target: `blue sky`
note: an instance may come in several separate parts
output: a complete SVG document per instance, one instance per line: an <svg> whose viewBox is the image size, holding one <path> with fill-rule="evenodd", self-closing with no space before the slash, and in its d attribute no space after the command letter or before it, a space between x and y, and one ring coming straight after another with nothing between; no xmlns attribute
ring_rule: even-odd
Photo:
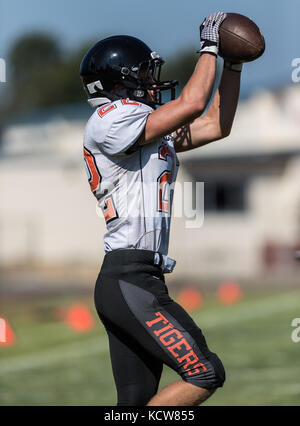
<svg viewBox="0 0 300 426"><path fill-rule="evenodd" d="M255 21L261 28L265 36L267 48L264 56L256 62L246 65L243 78L245 86L258 89L270 85L282 85L290 83L291 67L291 62L294 57L300 57L300 28L297 21L300 14L300 0L290 0L286 2L279 0L255 0L211 0L207 2L199 0L155 0L151 1L131 0L105 0L0 0L0 56L4 58L12 42L23 33L36 30L48 31L57 35L63 42L65 46L71 48L88 39L101 38L105 35L122 34L134 35L142 39L154 49L160 52L166 59L177 51L186 47L198 47L199 37L198 28L204 17L210 13L219 10L245 14Z"/></svg>

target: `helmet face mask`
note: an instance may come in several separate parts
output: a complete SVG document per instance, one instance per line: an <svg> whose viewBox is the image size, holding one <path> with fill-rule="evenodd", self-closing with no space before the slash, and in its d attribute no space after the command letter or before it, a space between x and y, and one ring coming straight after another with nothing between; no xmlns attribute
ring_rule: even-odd
<svg viewBox="0 0 300 426"><path fill-rule="evenodd" d="M155 108L156 105L162 105L162 91L171 90L170 100L175 99L175 88L178 83L176 80L160 81L161 68L164 63L163 59L155 52L153 52L141 41L133 37L127 36L114 36L101 41L91 48L82 61L80 72L84 87L88 95L89 101L93 106L123 98L124 98L124 88L126 89L127 97L147 104Z"/></svg>

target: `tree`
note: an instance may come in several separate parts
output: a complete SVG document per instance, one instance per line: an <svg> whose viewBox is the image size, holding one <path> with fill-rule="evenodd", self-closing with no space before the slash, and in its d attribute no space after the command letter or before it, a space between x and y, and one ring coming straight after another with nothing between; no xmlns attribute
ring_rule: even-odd
<svg viewBox="0 0 300 426"><path fill-rule="evenodd" d="M23 36L14 44L9 54L10 78L9 86L12 96L8 110L24 111L69 103L83 101L85 97L79 75L79 69L82 58L91 44L84 43L75 50L68 52L62 49L59 43L53 36L42 33L36 33Z"/></svg>
<svg viewBox="0 0 300 426"><path fill-rule="evenodd" d="M197 62L199 58L199 54L196 53L196 49L189 48L191 49L184 50L175 54L175 56L169 59L162 69L162 78L168 80L178 80L179 84L177 89L177 93L181 91L184 87L193 73ZM222 60L218 60L216 74L216 78L213 90L213 94L214 94L219 84L219 83L223 68L223 64Z"/></svg>
<svg viewBox="0 0 300 426"><path fill-rule="evenodd" d="M196 54L195 49L190 48L179 52L174 55L174 57L170 58L162 68L162 78L167 80L172 79L179 81L179 91L183 88L192 74L194 70L196 64L199 57L200 56Z"/></svg>
<svg viewBox="0 0 300 426"><path fill-rule="evenodd" d="M41 105L41 94L43 87L49 84L48 76L48 72L61 64L62 58L62 53L58 42L53 36L42 33L35 33L23 36L15 42L9 54L8 58L10 69L10 85L13 91L13 97L12 102L14 109L21 110L29 109Z"/></svg>
<svg viewBox="0 0 300 426"><path fill-rule="evenodd" d="M84 55L90 46L90 44L85 44L76 49L76 50L64 55L64 60L59 63L54 67L49 68L46 74L48 84L40 88L40 93L39 106L44 107L54 105L58 105L77 102L84 101L86 98L79 75L80 64Z"/></svg>
<svg viewBox="0 0 300 426"><path fill-rule="evenodd" d="M10 98L6 98L7 105L2 105L1 111L2 121L6 121L8 115L12 112L20 112L52 106L78 102L86 100L79 75L80 64L84 55L93 42L86 43L69 52L63 49L59 41L52 35L40 32L23 35L12 46L8 59L9 67L9 80L6 84L6 91ZM178 53L168 60L162 69L162 79L179 79L178 93L183 88L192 74L199 56L192 47Z"/></svg>

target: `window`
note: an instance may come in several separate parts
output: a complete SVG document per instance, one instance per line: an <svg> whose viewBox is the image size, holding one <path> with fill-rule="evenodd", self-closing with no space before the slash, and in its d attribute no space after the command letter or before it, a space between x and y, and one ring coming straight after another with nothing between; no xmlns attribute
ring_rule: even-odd
<svg viewBox="0 0 300 426"><path fill-rule="evenodd" d="M245 181L241 180L242 181L205 181L204 190L204 204L206 212L240 212L246 210L246 205L245 194L246 186Z"/></svg>

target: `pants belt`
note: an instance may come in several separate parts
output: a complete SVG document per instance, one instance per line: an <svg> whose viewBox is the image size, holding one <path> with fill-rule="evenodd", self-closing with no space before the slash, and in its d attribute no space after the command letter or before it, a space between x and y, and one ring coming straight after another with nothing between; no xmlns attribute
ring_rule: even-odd
<svg viewBox="0 0 300 426"><path fill-rule="evenodd" d="M159 266L162 269L163 273L171 273L173 270L176 264L176 261L173 259L169 258L169 257L158 252L155 252L154 257L154 264Z"/></svg>

